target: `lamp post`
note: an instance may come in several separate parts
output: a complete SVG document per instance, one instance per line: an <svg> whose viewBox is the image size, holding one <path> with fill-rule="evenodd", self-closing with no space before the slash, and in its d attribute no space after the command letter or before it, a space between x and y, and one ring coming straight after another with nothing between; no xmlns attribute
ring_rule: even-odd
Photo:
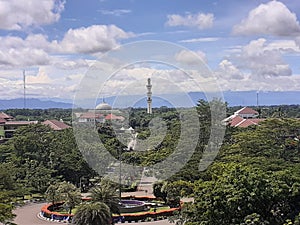
<svg viewBox="0 0 300 225"><path fill-rule="evenodd" d="M121 162L122 150L120 147L119 152L119 199L121 203L121 190L122 182L121 171L122 173L121 169L122 171Z"/></svg>

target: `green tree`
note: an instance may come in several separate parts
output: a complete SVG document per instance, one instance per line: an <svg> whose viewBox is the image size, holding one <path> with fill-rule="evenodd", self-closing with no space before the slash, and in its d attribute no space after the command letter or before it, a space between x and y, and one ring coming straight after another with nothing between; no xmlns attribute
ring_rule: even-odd
<svg viewBox="0 0 300 225"><path fill-rule="evenodd" d="M79 190L72 184L67 182L61 182L58 187L58 192L64 202L64 206L69 209L69 213L71 214L73 208L81 202L81 194Z"/></svg>
<svg viewBox="0 0 300 225"><path fill-rule="evenodd" d="M194 195L194 214L189 217L189 222L193 222L197 224L243 224L250 220L258 221L264 224L270 223L276 225L283 224L285 220L298 212L299 208L298 198L300 198L298 188L300 179L292 175L289 171L275 172L265 172L259 169L244 164L230 163L226 164L222 163L216 163L212 166L211 170L217 173L212 172L210 179L206 181L200 180L195 182Z"/></svg>
<svg viewBox="0 0 300 225"><path fill-rule="evenodd" d="M102 179L99 186L97 186L91 189L90 191L93 203L94 202L100 202L104 203L109 207L111 212L113 213L120 214L120 210L119 205L120 207L120 201L118 193L118 186L108 180Z"/></svg>
<svg viewBox="0 0 300 225"><path fill-rule="evenodd" d="M57 183L53 184L49 185L49 186L46 191L45 194L47 201L51 202L53 205L57 202L61 201L62 199L61 193L59 191L59 183Z"/></svg>
<svg viewBox="0 0 300 225"><path fill-rule="evenodd" d="M14 182L15 169L8 163L4 163L0 164L0 223L7 224L11 224L10 222L15 216L12 211L14 208L12 204L12 200L13 198L16 194L16 188L17 188Z"/></svg>
<svg viewBox="0 0 300 225"><path fill-rule="evenodd" d="M86 203L79 206L75 214L73 219L73 223L77 225L110 225L111 223L111 213L109 207L105 204L101 202L94 202L92 203Z"/></svg>
<svg viewBox="0 0 300 225"><path fill-rule="evenodd" d="M160 198L164 200L166 202L167 202L167 198L168 194L164 188L164 187L167 183L167 181L158 181L153 184L153 193L156 198Z"/></svg>

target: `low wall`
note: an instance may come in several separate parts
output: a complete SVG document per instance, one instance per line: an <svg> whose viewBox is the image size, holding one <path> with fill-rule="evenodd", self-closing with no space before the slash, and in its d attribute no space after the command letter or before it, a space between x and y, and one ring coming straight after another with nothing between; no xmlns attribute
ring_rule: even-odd
<svg viewBox="0 0 300 225"><path fill-rule="evenodd" d="M73 214L66 214L58 213L53 211L52 212L53 208L61 206L63 203L62 201L61 203L49 204L44 205L41 209L41 211L40 215L47 219L55 221L55 220L60 221L71 221Z"/></svg>

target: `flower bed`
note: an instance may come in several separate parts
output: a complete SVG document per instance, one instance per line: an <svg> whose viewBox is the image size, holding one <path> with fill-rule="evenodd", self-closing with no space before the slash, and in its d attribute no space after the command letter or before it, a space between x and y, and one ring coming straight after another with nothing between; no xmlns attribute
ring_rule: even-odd
<svg viewBox="0 0 300 225"><path fill-rule="evenodd" d="M73 214L64 214L53 211L52 210L57 207L61 207L59 206L63 205L63 202L59 202L61 203L50 204L44 205L41 209L41 214L42 216L51 220L66 221L70 221L73 216Z"/></svg>

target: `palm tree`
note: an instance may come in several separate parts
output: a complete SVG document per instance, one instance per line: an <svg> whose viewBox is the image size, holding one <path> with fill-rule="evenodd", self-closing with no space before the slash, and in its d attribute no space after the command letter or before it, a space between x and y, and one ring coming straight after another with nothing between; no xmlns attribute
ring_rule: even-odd
<svg viewBox="0 0 300 225"><path fill-rule="evenodd" d="M120 201L117 189L117 186L113 183L107 180L102 180L100 184L101 185L90 190L92 199L93 202L101 202L106 204L110 209L111 213L120 214L120 210L119 205L120 207Z"/></svg>
<svg viewBox="0 0 300 225"><path fill-rule="evenodd" d="M110 225L111 223L111 218L112 220L111 213L109 207L105 204L101 202L95 202L91 203L86 203L79 206L73 218L73 223L76 225Z"/></svg>

